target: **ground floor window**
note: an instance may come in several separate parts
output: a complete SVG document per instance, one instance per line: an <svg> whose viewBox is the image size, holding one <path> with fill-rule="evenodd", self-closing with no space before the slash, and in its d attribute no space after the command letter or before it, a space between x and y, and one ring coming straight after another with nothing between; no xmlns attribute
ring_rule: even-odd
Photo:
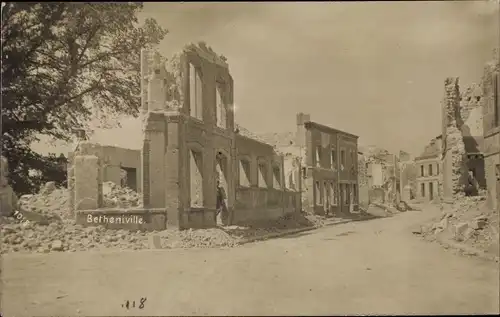
<svg viewBox="0 0 500 317"><path fill-rule="evenodd" d="M315 188L314 192L316 205L321 205L322 203L321 182L317 181L315 183Z"/></svg>

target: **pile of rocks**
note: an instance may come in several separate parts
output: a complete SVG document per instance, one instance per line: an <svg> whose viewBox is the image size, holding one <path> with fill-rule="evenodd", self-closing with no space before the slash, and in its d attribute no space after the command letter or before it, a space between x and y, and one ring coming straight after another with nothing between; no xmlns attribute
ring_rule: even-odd
<svg viewBox="0 0 500 317"><path fill-rule="evenodd" d="M121 187L116 184L112 182L103 182L103 203L105 208L123 208L138 207L142 205L142 198L140 194L129 188L125 187Z"/></svg>
<svg viewBox="0 0 500 317"><path fill-rule="evenodd" d="M105 249L115 249L119 250L156 248L154 240L158 240L161 248L226 247L233 247L239 245L243 239L251 237L261 236L290 229L311 226L322 226L321 217L312 215L293 215L275 221L243 228L234 226L195 230L167 230L160 232L133 232L126 230L112 230L101 227L83 227L74 223L74 218L69 209L68 189L62 188L56 188L55 183L49 182L35 195L23 195L18 202L24 218L0 217L1 229L0 228L1 253L18 252L38 252L43 253L68 251L68 252ZM103 189L104 200L107 207L132 207L140 205L140 195L128 188L122 188L110 182L104 184ZM30 222L24 221L27 217Z"/></svg>
<svg viewBox="0 0 500 317"><path fill-rule="evenodd" d="M69 210L68 199L68 191L64 188L56 188L54 182L47 182L41 189L38 194L32 195L22 195L18 203L22 210L38 213L45 216L49 219L59 218L64 219L70 219L71 215Z"/></svg>
<svg viewBox="0 0 500 317"><path fill-rule="evenodd" d="M160 236L162 248L187 248L200 247L204 248L215 247L233 247L239 244L240 237L232 235L218 228L198 230L167 230L160 232L148 232L121 230L112 230L101 227L84 227L70 223L66 221L54 222L46 226L31 223L26 225L18 223L3 224L0 230L2 246L1 253L20 252L34 252L43 253L67 251L71 252L78 251L111 249L118 250L134 250L154 248L151 241L154 236Z"/></svg>
<svg viewBox="0 0 500 317"><path fill-rule="evenodd" d="M499 212L488 209L486 203L484 196L462 196L458 197L451 206L442 206L442 215L438 220L422 227L422 234L427 238L433 240L438 238L451 240L471 246L477 249L494 255L499 257Z"/></svg>

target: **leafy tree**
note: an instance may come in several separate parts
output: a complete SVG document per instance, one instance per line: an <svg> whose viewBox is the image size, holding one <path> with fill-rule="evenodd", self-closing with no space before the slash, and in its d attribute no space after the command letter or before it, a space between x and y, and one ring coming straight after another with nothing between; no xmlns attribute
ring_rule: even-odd
<svg viewBox="0 0 500 317"><path fill-rule="evenodd" d="M55 161L54 156L45 157L31 150L30 145L42 134L58 140L69 141L75 129L84 128L97 113L123 114L137 116L140 103L140 49L151 48L159 43L167 33L154 19L147 19L140 26L136 15L143 7L142 3L83 3L61 2L35 3L6 3L2 10L2 128L2 154L8 158L12 186L17 193L31 193L37 190L44 177L39 180L30 180L28 173L33 169L45 174L51 172Z"/></svg>

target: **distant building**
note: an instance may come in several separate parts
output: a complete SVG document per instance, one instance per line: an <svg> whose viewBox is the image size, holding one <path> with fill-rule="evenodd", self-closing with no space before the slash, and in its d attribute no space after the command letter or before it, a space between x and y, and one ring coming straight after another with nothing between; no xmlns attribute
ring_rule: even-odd
<svg viewBox="0 0 500 317"><path fill-rule="evenodd" d="M310 114L298 113L297 120L296 145L301 148L304 183L302 195L303 208L318 214L357 211L359 206L358 169L358 136L310 121Z"/></svg>
<svg viewBox="0 0 500 317"><path fill-rule="evenodd" d="M416 189L415 198L420 201L432 201L440 196L439 189L439 185L442 171L441 162L441 158L442 136L440 135L431 140L430 144L426 147L423 153L419 156L415 158L416 178Z"/></svg>

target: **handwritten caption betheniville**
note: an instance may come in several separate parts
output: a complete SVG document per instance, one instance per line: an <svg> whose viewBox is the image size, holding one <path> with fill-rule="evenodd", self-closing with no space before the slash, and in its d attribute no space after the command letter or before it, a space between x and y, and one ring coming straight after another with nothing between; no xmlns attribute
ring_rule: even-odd
<svg viewBox="0 0 500 317"><path fill-rule="evenodd" d="M118 224L141 224L145 223L143 217L134 215L128 216L124 215L114 216L107 216L103 215L95 216L89 214L88 216L87 214L87 222L90 223L94 223L99 224L103 223Z"/></svg>

